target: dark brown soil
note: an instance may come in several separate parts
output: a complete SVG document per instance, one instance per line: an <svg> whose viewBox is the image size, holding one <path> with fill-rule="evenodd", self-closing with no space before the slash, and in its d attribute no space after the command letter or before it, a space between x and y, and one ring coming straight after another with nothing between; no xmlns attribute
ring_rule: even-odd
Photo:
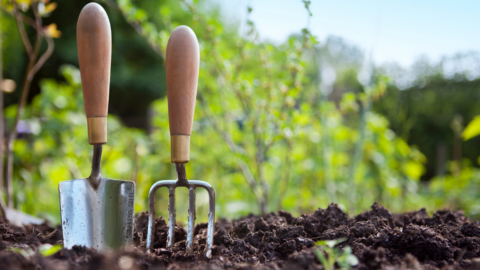
<svg viewBox="0 0 480 270"><path fill-rule="evenodd" d="M360 262L354 269L480 269L480 224L468 220L462 212L440 211L429 217L425 209L401 215L394 215L382 206L375 203L370 210L350 219L334 204L329 205L327 209L319 209L312 214L306 214L296 217L285 211L276 212L263 217L251 215L232 221L222 219L217 222L214 239L213 258L209 260L205 259L203 252L206 240L206 224L197 224L195 231L195 254L185 255L186 230L177 226L175 234L176 243L171 250L166 249L167 225L162 217L157 218L154 244L155 252L151 254L145 252L145 244L147 228L147 216L144 212L137 217L134 235L134 247L113 253L98 253L94 250L76 246L72 250L63 249L51 256L43 257L36 251L40 245L61 243L61 231L46 225L18 228L0 221L0 269L195 269L324 269L314 251L315 241L345 238L349 240L339 245L343 247L349 245ZM14 247L29 251L21 254Z"/></svg>

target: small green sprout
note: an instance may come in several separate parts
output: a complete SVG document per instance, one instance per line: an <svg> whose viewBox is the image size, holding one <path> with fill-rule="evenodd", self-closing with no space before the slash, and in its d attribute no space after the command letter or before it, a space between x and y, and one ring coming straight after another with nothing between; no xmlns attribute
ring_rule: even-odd
<svg viewBox="0 0 480 270"><path fill-rule="evenodd" d="M52 255L56 253L57 252L62 249L62 245L61 244L53 245L48 244L44 244L39 247L39 252L43 257L47 257Z"/></svg>
<svg viewBox="0 0 480 270"><path fill-rule="evenodd" d="M62 247L62 245L58 244L56 245L44 244L40 246L39 246L38 250L42 257L47 257L52 255L59 251ZM29 247L25 249L20 248L16 247L9 247L8 250L11 251L21 254L23 256L28 259L34 256L35 255L35 251Z"/></svg>
<svg viewBox="0 0 480 270"><path fill-rule="evenodd" d="M335 270L335 263L343 270L349 270L353 266L358 265L358 258L354 255L352 253L350 246L345 246L341 251L339 247L335 247L335 246L347 240L347 238L339 238L341 239L318 241L316 244L319 248L315 250L317 256L326 270Z"/></svg>
<svg viewBox="0 0 480 270"><path fill-rule="evenodd" d="M8 247L7 250L10 251L15 252L20 254L27 259L34 255L34 251L30 248L24 249L16 247Z"/></svg>

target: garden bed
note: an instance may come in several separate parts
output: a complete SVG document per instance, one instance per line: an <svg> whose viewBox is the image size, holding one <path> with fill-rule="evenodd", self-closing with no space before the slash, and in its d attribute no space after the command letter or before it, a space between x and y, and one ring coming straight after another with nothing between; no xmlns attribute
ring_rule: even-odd
<svg viewBox="0 0 480 270"><path fill-rule="evenodd" d="M4 222L0 222L0 269L215 269L324 269L316 255L314 245L316 241L348 238L341 246L349 245L359 260L359 264L353 269L480 269L480 229L477 223L469 221L461 212L439 211L430 218L424 209L406 214L394 215L382 206L375 203L370 210L350 219L333 203L326 209L319 209L313 213L295 217L284 211L272 213L264 217L250 215L234 221L220 220L216 223L213 252L213 257L210 261L204 258L204 250L206 238L206 224L197 224L195 231L195 254L185 255L186 230L177 226L175 233L176 243L171 250L166 250L167 226L163 217L157 218L154 246L156 251L151 254L145 253L145 244L147 228L147 216L144 212L136 218L136 228L134 234L134 247L114 253L100 254L93 250L75 246L72 250L62 249L50 256L43 256L36 250L43 244L59 244L62 239L60 228L52 228L46 225L21 228L8 225ZM19 252L20 248L26 252Z"/></svg>

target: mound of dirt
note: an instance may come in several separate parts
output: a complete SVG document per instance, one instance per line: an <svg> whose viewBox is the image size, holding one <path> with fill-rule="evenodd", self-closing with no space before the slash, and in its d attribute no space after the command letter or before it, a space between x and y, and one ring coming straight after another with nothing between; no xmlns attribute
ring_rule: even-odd
<svg viewBox="0 0 480 270"><path fill-rule="evenodd" d="M190 255L185 254L186 238L186 229L177 226L175 230L175 243L173 248L166 250L167 224L162 217L157 218L154 243L154 253L145 253L145 246L147 231L147 213L142 213L136 217L134 236L134 246L118 252L102 253L82 247L75 247L71 250L63 249L48 257L42 257L37 250L43 244L57 244L62 242L61 228L52 228L47 225L18 227L12 226L4 222L0 222L0 268L7 269L197 269L324 269L315 253L315 241L347 238L339 247L350 246L360 262L354 269L480 269L480 224L468 220L460 211L439 211L430 218L425 209L404 214L395 215L381 205L376 203L368 210L351 219L334 204L329 205L325 210L320 208L312 214L306 214L296 217L285 211L274 212L262 217L251 215L232 221L221 219L216 222L212 260L204 257L207 227L205 223L198 224L195 229L194 253ZM20 253L17 248L29 251Z"/></svg>

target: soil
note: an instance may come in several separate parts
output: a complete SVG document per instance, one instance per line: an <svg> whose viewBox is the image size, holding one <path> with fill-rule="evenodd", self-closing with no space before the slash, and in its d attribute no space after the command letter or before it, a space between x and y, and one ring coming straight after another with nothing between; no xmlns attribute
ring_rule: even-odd
<svg viewBox="0 0 480 270"><path fill-rule="evenodd" d="M206 259L203 252L206 241L206 223L198 224L195 229L194 255L185 255L185 245L186 233L185 229L177 226L175 232L176 243L172 249L166 249L167 225L162 217L157 218L154 245L155 253L145 253L145 246L148 214L142 213L136 217L134 237L134 246L117 252L99 253L94 250L76 246L72 249L63 249L50 256L42 257L37 249L43 244L62 244L61 227L53 228L47 225L16 227L0 220L0 269L200 269L263 269L311 269L324 269L315 252L315 241L347 238L339 247L343 248L348 245L359 260L359 264L352 269L480 269L480 230L479 223L469 221L461 211L438 211L430 218L425 209L404 214L393 214L381 205L376 203L368 210L351 219L334 204L329 205L327 209L318 209L312 214L306 214L296 217L285 211L274 212L263 217L249 215L240 219L231 221L220 219L216 224L212 259ZM20 248L27 252L17 252Z"/></svg>

